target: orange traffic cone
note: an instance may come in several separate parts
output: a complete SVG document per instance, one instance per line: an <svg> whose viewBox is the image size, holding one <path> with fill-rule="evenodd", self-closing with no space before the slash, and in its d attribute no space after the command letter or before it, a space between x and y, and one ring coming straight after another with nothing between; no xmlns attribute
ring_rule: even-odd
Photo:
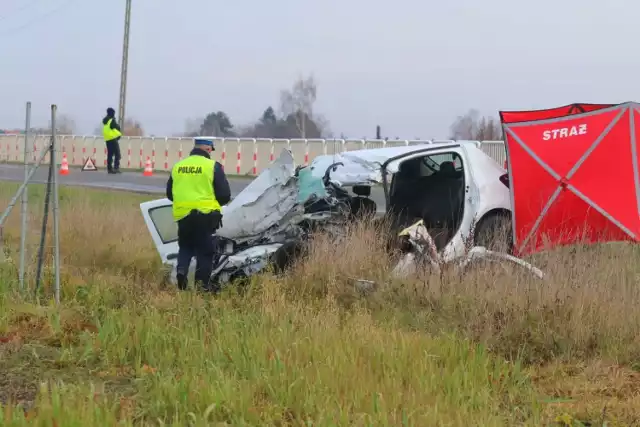
<svg viewBox="0 0 640 427"><path fill-rule="evenodd" d="M67 157L66 152L63 154L61 165L59 172L60 175L68 175L69 173L69 169Z"/></svg>
<svg viewBox="0 0 640 427"><path fill-rule="evenodd" d="M143 172L143 176L152 176L153 174L152 166L149 157L147 157L147 159L145 163L145 167Z"/></svg>

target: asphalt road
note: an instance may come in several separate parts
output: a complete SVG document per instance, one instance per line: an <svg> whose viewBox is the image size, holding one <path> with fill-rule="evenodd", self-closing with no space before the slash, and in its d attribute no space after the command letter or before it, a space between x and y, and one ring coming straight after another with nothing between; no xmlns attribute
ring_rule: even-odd
<svg viewBox="0 0 640 427"><path fill-rule="evenodd" d="M58 181L60 185L78 186L129 191L141 193L158 194L159 198L164 197L167 174L157 174L150 177L143 176L140 172L124 172L119 175L110 175L102 170L91 172L83 172L78 169L71 169L69 175L63 176L58 175ZM0 169L0 181L7 181L22 182L24 177L24 168L19 165L1 164ZM233 198L251 182L251 178L239 178L228 176ZM371 197L376 203L379 211L384 210L384 194L382 188L373 188ZM38 167L32 182L37 183L47 183L48 165Z"/></svg>

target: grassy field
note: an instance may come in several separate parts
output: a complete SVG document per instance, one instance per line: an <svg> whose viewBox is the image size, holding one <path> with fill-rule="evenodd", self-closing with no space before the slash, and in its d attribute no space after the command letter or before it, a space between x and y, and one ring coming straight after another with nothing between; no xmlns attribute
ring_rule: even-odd
<svg viewBox="0 0 640 427"><path fill-rule="evenodd" d="M16 291L19 238L19 205L2 232L4 254L0 271L0 426L218 425L249 426L394 426L633 425L640 422L640 272L638 248L621 245L570 249L539 255L534 261L549 274L544 284L515 271L481 268L466 276L421 277L396 282L388 276L392 262L382 251L382 239L365 225L353 226L346 246L337 247L329 239L317 238L309 257L284 278L260 276L242 292L231 289L217 297L176 291L162 286L159 260L139 212L138 203L154 196L61 188L62 308L51 304L51 269L45 269L40 305L33 304L33 283L43 195L41 186L31 189L29 247L29 295L21 298ZM353 277L371 279L381 284L375 292L364 297L353 288ZM6 206L17 185L1 183L0 206Z"/></svg>

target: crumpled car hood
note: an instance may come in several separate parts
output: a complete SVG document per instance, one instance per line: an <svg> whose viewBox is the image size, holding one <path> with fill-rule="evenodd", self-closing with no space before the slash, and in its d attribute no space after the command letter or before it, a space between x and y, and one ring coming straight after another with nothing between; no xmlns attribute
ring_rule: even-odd
<svg viewBox="0 0 640 427"><path fill-rule="evenodd" d="M263 233L283 219L296 206L298 197L298 189L294 174L295 168L293 156L288 150L283 150L277 159L245 188L226 206L222 207L223 225L215 233L220 236L231 239L238 239L254 237Z"/></svg>
<svg viewBox="0 0 640 427"><path fill-rule="evenodd" d="M304 213L304 203L310 198L314 196L322 198L327 195L326 190L320 179L308 173L303 169L298 177L295 176L295 163L291 151L283 149L278 158L246 187L226 206L222 208L223 218L223 226L216 231L216 235L235 240L253 240L268 234L272 236L288 229L293 224L301 220Z"/></svg>

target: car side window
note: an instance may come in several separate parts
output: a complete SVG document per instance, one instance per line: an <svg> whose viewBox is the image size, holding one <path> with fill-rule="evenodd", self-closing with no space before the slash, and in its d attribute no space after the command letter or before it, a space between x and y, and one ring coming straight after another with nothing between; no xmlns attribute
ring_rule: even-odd
<svg viewBox="0 0 640 427"><path fill-rule="evenodd" d="M425 163L439 170L439 166L444 162L453 162L456 171L462 171L462 163L460 155L456 153L444 153L425 157Z"/></svg>
<svg viewBox="0 0 640 427"><path fill-rule="evenodd" d="M173 218L172 206L170 205L149 209L149 215L156 229L163 244L165 244L177 241L177 234L178 230L177 225Z"/></svg>
<svg viewBox="0 0 640 427"><path fill-rule="evenodd" d="M423 161L420 162L420 172L419 176L422 177L427 177L433 175L435 172L432 165L427 161L428 157L422 158Z"/></svg>

